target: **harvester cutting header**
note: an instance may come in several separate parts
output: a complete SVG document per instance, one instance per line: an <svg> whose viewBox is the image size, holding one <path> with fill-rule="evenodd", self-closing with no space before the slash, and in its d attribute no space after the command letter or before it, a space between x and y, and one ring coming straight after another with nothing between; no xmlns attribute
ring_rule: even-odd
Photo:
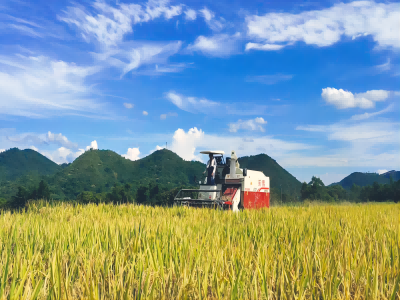
<svg viewBox="0 0 400 300"><path fill-rule="evenodd" d="M174 200L175 204L180 205L200 207L215 207L221 209L237 211L240 209L256 209L264 207L269 207L270 197L270 184L269 177L266 177L262 172L244 169L241 169L235 151L231 151L231 157L224 158L224 151L203 151L199 153L210 155L210 159L207 165L207 176L203 183L199 182L200 186L199 189L182 189L176 196Z"/></svg>

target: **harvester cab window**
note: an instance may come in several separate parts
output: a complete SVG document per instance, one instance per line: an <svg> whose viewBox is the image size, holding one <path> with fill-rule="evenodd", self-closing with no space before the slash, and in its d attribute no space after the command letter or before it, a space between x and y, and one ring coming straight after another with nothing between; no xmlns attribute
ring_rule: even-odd
<svg viewBox="0 0 400 300"><path fill-rule="evenodd" d="M222 165L226 165L225 164L223 157L224 156L216 156L214 157L216 160L216 162L218 166Z"/></svg>

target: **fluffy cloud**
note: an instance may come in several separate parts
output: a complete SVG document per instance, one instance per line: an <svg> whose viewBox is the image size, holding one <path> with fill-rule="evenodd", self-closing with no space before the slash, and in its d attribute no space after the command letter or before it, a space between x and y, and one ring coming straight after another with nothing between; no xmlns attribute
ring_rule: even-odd
<svg viewBox="0 0 400 300"><path fill-rule="evenodd" d="M259 149L276 159L284 157L293 151L311 149L315 147L305 144L285 141L266 136L260 137L246 137L244 140L243 137L227 135L220 135L206 134L200 129L195 127L190 129L186 132L182 129L176 130L173 136L170 149L186 160L197 160L202 161L207 158L198 152L202 150L213 150L217 149L225 151L225 153L230 153L231 150L237 150L238 156L255 155L260 153Z"/></svg>
<svg viewBox="0 0 400 300"><path fill-rule="evenodd" d="M35 134L27 133L18 135L11 137L6 138L13 143L21 144L24 145L28 144L41 145L45 144L46 145L53 144L64 147L68 148L77 149L78 145L68 140L68 138L60 133L56 134L49 131L47 134Z"/></svg>
<svg viewBox="0 0 400 300"><path fill-rule="evenodd" d="M146 115L147 117L148 113L147 111L143 111L142 113L145 117Z"/></svg>
<svg viewBox="0 0 400 300"><path fill-rule="evenodd" d="M61 147L54 151L41 151L36 148L35 150L39 152L47 157L51 160L59 164L66 163L70 163L72 162L78 157L87 151L91 149L96 150L98 149L98 145L96 140L95 140L91 142L91 144L84 149L79 149L76 151L74 151L70 149L65 147Z"/></svg>
<svg viewBox="0 0 400 300"><path fill-rule="evenodd" d="M182 95L178 94L173 91L171 91L166 94L166 98L180 109L185 111L194 113L199 112L206 113L210 112L214 112L220 104L216 102L208 100L204 98L199 99L195 97L186 97Z"/></svg>
<svg viewBox="0 0 400 300"><path fill-rule="evenodd" d="M161 114L160 116L160 120L165 120L167 118L167 114Z"/></svg>
<svg viewBox="0 0 400 300"><path fill-rule="evenodd" d="M187 48L188 51L195 52L200 52L206 55L218 57L226 57L233 54L238 53L239 50L238 43L240 36L239 32L233 35L223 34L217 34L210 37L202 36L197 37L193 44L190 44Z"/></svg>
<svg viewBox="0 0 400 300"><path fill-rule="evenodd" d="M337 89L328 87L323 89L321 95L324 100L328 103L333 105L340 109L342 109L358 107L366 109L375 107L375 102L385 100L389 97L390 93L389 91L381 90L373 90L362 93L354 94L348 91L344 91L343 89Z"/></svg>
<svg viewBox="0 0 400 300"><path fill-rule="evenodd" d="M127 154L121 155L127 159L134 161L139 159L139 157L140 153L139 148L128 148Z"/></svg>
<svg viewBox="0 0 400 300"><path fill-rule="evenodd" d="M78 146L76 143L73 143L66 138L68 137L63 136L60 132L59 134L51 133L50 130L47 134L46 138L48 143L54 143L64 147L76 149Z"/></svg>
<svg viewBox="0 0 400 300"><path fill-rule="evenodd" d="M182 129L176 130L173 136L173 141L170 149L184 159L189 161L194 160L201 160L200 155L195 154L196 148L201 141L202 141L204 137L204 133L201 129L199 130L195 127L190 129L187 133Z"/></svg>
<svg viewBox="0 0 400 300"><path fill-rule="evenodd" d="M57 115L78 115L96 118L107 118L109 115L105 109L105 105L98 102L92 95L95 91L86 82L88 76L92 75L100 70L98 67L84 67L62 61L55 61L43 56L31 57L20 56L0 56L0 89L2 92L2 96L0 100L0 114L29 117L32 118L42 118Z"/></svg>
<svg viewBox="0 0 400 300"><path fill-rule="evenodd" d="M96 140L95 140L93 141L92 141L90 145L86 147L86 151L90 150L91 149L96 150L98 149L98 145Z"/></svg>
<svg viewBox="0 0 400 300"><path fill-rule="evenodd" d="M263 126L261 126L267 124L267 121L260 117L256 117L258 118L247 120L238 120L237 122L229 124L229 131L232 132L236 132L241 129L245 130L258 131L264 132L265 130Z"/></svg>
<svg viewBox="0 0 400 300"><path fill-rule="evenodd" d="M5 149L0 149L0 153L5 151Z"/></svg>
<svg viewBox="0 0 400 300"><path fill-rule="evenodd" d="M249 49L272 50L273 45L278 46L276 50L299 41L320 47L329 46L339 41L342 36L354 39L363 36L371 36L380 47L387 47L400 48L400 36L397 29L400 28L400 8L398 3L376 3L372 1L355 1L348 3L339 3L329 8L320 10L306 11L299 14L285 13L268 13L262 16L254 15L250 15L246 17L247 32L249 37L261 42L260 44L250 43L245 47Z"/></svg>
<svg viewBox="0 0 400 300"><path fill-rule="evenodd" d="M124 108L130 109L134 107L134 104L128 103L124 103L122 104L126 107Z"/></svg>
<svg viewBox="0 0 400 300"><path fill-rule="evenodd" d="M185 11L185 19L188 20L192 21L195 20L197 15L195 10L191 9L189 9Z"/></svg>

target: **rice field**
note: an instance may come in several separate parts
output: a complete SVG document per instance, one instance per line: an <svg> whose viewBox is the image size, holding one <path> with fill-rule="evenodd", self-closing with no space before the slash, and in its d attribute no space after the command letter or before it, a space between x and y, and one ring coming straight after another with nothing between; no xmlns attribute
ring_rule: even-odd
<svg viewBox="0 0 400 300"><path fill-rule="evenodd" d="M296 207L273 207L268 210L244 211L237 214L221 211L202 209L147 207L132 205L119 206L105 205L76 206L61 204L53 207L41 204L30 204L28 211L13 214L6 212L0 212L0 299L364 299L400 299L399 285L400 277L400 223L400 204L324 205Z"/></svg>

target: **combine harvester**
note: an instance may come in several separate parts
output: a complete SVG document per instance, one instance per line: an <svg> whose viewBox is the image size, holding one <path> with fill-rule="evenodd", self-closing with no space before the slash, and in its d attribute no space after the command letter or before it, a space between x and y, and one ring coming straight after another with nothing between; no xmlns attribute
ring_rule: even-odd
<svg viewBox="0 0 400 300"><path fill-rule="evenodd" d="M199 181L200 189L183 189L178 192L174 199L174 204L178 205L194 207L208 207L226 210L239 211L239 209L257 209L265 207L269 208L270 198L270 184L269 177L266 177L262 172L244 169L240 169L235 151L231 151L231 157L224 160L224 151L202 151L201 154L213 154L217 164L216 168L215 185L207 184L207 177L203 183Z"/></svg>

